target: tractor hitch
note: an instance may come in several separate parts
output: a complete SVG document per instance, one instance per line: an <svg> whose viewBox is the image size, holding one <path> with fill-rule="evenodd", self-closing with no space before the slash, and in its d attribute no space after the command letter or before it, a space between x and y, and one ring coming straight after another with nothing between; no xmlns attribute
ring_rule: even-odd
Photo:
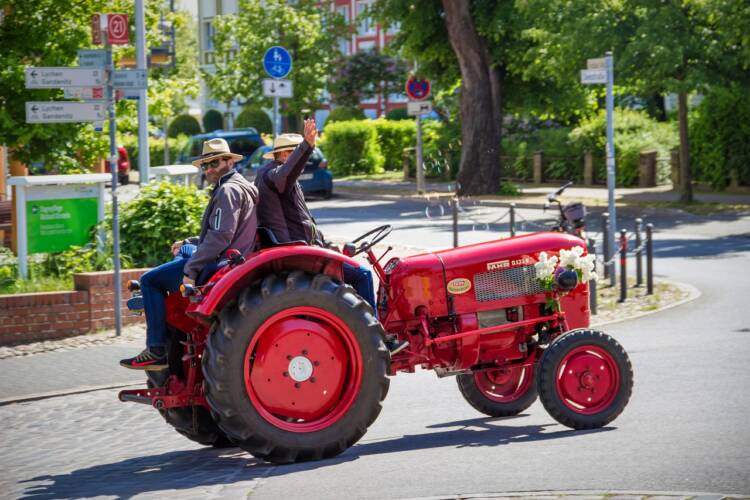
<svg viewBox="0 0 750 500"><path fill-rule="evenodd" d="M159 410L180 407L201 405L199 406L207 406L204 395L180 394L169 394L165 387L138 389L123 390L118 393L118 399L123 402L132 402L150 405Z"/></svg>

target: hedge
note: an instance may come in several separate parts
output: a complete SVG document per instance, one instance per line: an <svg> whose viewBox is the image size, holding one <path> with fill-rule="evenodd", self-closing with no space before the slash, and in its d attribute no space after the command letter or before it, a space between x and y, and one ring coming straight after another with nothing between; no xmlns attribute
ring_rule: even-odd
<svg viewBox="0 0 750 500"><path fill-rule="evenodd" d="M188 114L178 115L168 126L167 136L174 139L180 135L184 135L188 136L200 134L201 130L200 124L196 118Z"/></svg>
<svg viewBox="0 0 750 500"><path fill-rule="evenodd" d="M234 124L235 128L255 128L259 133L272 134L272 121L266 113L259 109L249 108L245 108L237 117Z"/></svg>
<svg viewBox="0 0 750 500"><path fill-rule="evenodd" d="M139 170L138 159L138 137L134 135L122 135L118 141L120 145L124 146L128 152L131 165L131 170ZM164 139L149 138L149 142L150 166L159 166L164 165ZM178 138L168 138L170 149L169 153L170 159L169 164L174 164L179 154L186 146L189 140L189 136L181 135Z"/></svg>
<svg viewBox="0 0 750 500"><path fill-rule="evenodd" d="M385 114L385 118L389 120L409 120L413 118L408 115L406 106L401 108L396 108L389 111Z"/></svg>
<svg viewBox="0 0 750 500"><path fill-rule="evenodd" d="M362 110L356 107L339 106L333 109L327 117L325 122L326 126L331 123L342 121L361 120L365 120L366 116Z"/></svg>
<svg viewBox="0 0 750 500"><path fill-rule="evenodd" d="M222 114L218 111L214 109L210 109L202 116L203 130L207 133L209 133L223 128L223 118Z"/></svg>
<svg viewBox="0 0 750 500"><path fill-rule="evenodd" d="M384 157L384 166L385 170L397 170L402 169L403 164L403 160L402 156L404 148L414 147L416 139L416 127L414 121L394 121L381 118L372 122L375 128L377 139Z"/></svg>
<svg viewBox="0 0 750 500"><path fill-rule="evenodd" d="M331 170L335 175L344 176L355 174L371 174L383 172L384 158L378 143L376 129L371 121L342 121L328 124L322 137L320 146L327 156Z"/></svg>

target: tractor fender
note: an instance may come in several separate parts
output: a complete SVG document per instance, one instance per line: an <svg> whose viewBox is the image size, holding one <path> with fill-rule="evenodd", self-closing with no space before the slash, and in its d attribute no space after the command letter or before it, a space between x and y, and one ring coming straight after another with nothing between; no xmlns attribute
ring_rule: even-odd
<svg viewBox="0 0 750 500"><path fill-rule="evenodd" d="M343 264L349 264L355 267L360 267L359 262L338 252L320 247L299 244L270 248L251 254L244 263L228 271L208 292L199 303L193 305L187 310L189 315L202 322L209 322L213 316L217 315L224 305L233 299L243 290L270 273L277 273L290 270L301 270L316 274L324 274L343 282Z"/></svg>

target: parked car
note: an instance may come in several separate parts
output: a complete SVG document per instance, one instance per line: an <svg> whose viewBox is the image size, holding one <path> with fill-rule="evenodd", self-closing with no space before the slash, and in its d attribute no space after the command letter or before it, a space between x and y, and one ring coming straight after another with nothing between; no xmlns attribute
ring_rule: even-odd
<svg viewBox="0 0 750 500"><path fill-rule="evenodd" d="M218 130L208 133L191 136L190 140L185 148L178 157L178 163L189 164L201 155L204 141L216 138L222 138L226 140L229 146L231 152L242 155L244 158L236 163L235 166L240 172L247 165L251 156L259 147L264 145L264 142L257 130L253 128L247 128L228 131ZM201 171L198 181L199 186L202 188L205 182L205 176Z"/></svg>
<svg viewBox="0 0 750 500"><path fill-rule="evenodd" d="M328 200L332 195L333 191L333 176L328 167L328 162L320 149L316 147L310 157L299 179L303 192L307 195L312 194L317 194ZM264 154L272 150L271 146L264 145L258 148L251 156L249 161L240 171L248 180L253 181L259 169L269 161L262 158Z"/></svg>

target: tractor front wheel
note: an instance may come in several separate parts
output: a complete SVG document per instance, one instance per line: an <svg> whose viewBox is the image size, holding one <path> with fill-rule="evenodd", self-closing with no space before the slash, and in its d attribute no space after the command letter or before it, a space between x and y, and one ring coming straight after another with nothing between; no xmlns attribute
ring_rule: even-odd
<svg viewBox="0 0 750 500"><path fill-rule="evenodd" d="M563 425L576 429L589 429L602 427L612 421L623 411L632 393L633 373L631 364L627 354L620 344L611 337L599 331L591 330L576 330L565 334L555 340L544 352L537 366L537 388L542 403L550 415Z"/></svg>
<svg viewBox="0 0 750 500"><path fill-rule="evenodd" d="M350 286L337 282L325 275L314 275L296 271L286 275L269 275L258 285L243 291L236 302L221 310L217 329L209 336L203 364L205 394L218 425L238 445L255 456L277 464L334 457L359 440L378 415L389 385L387 374L389 354L383 342L384 332L372 309Z"/></svg>
<svg viewBox="0 0 750 500"><path fill-rule="evenodd" d="M533 381L533 366L520 366L516 367L507 367L490 370L486 370L457 376L458 387L465 400L474 408L484 414L495 417L515 416L525 410L535 401L537 394Z"/></svg>

